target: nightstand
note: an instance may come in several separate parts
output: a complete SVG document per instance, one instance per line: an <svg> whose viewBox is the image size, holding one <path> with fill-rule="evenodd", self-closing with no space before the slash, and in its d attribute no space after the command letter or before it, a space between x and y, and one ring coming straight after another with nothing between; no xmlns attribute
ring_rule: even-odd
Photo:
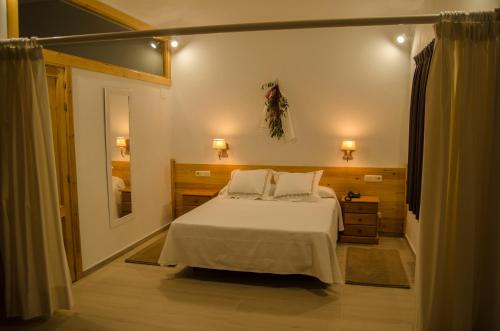
<svg viewBox="0 0 500 331"><path fill-rule="evenodd" d="M180 204L180 208L176 208L176 217L180 216L199 206L213 198L216 197L219 192L219 189L183 189L180 193L181 199Z"/></svg>
<svg viewBox="0 0 500 331"><path fill-rule="evenodd" d="M353 243L378 244L379 240L378 235L378 212L379 198L376 196L362 196L359 198L354 198L350 201L346 201L344 196L341 201L344 225L344 231L340 236L340 242Z"/></svg>
<svg viewBox="0 0 500 331"><path fill-rule="evenodd" d="M120 190L121 192L121 204L120 217L122 217L131 213L132 211L131 188L124 188Z"/></svg>

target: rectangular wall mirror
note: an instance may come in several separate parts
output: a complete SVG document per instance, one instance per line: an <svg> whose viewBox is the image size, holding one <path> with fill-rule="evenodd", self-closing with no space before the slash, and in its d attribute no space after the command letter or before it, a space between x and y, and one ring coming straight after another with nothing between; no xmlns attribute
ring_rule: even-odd
<svg viewBox="0 0 500 331"><path fill-rule="evenodd" d="M106 145L108 201L110 226L113 227L133 218L134 209L133 189L131 171L132 150L130 126L130 91L116 88L104 88L105 110L105 135Z"/></svg>

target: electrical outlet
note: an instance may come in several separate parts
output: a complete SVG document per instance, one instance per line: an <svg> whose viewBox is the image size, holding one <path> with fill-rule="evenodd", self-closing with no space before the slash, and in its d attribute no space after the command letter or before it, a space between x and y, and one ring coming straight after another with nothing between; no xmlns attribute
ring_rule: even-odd
<svg viewBox="0 0 500 331"><path fill-rule="evenodd" d="M383 180L383 176L381 175L364 175L364 181L367 182L382 182Z"/></svg>
<svg viewBox="0 0 500 331"><path fill-rule="evenodd" d="M211 172L209 171L195 171L195 176L198 177L209 177L211 174Z"/></svg>

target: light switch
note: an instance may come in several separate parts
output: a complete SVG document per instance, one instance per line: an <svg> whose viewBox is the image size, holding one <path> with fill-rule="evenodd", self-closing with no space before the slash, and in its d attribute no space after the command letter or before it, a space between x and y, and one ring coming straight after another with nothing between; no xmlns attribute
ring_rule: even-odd
<svg viewBox="0 0 500 331"><path fill-rule="evenodd" d="M212 174L211 173L208 169L208 171L195 171L195 176L198 177L208 177Z"/></svg>
<svg viewBox="0 0 500 331"><path fill-rule="evenodd" d="M383 180L383 176L381 175L364 175L364 181L367 182L382 182Z"/></svg>

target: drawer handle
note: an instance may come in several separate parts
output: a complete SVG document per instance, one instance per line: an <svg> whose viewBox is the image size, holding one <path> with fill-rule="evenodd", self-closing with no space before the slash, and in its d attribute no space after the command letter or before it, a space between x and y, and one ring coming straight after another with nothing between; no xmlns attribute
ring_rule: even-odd
<svg viewBox="0 0 500 331"><path fill-rule="evenodd" d="M362 233L362 230L361 229L357 229L357 233L360 234Z"/></svg>
<svg viewBox="0 0 500 331"><path fill-rule="evenodd" d="M358 218L358 222L362 223L361 222L363 221L362 218Z"/></svg>

